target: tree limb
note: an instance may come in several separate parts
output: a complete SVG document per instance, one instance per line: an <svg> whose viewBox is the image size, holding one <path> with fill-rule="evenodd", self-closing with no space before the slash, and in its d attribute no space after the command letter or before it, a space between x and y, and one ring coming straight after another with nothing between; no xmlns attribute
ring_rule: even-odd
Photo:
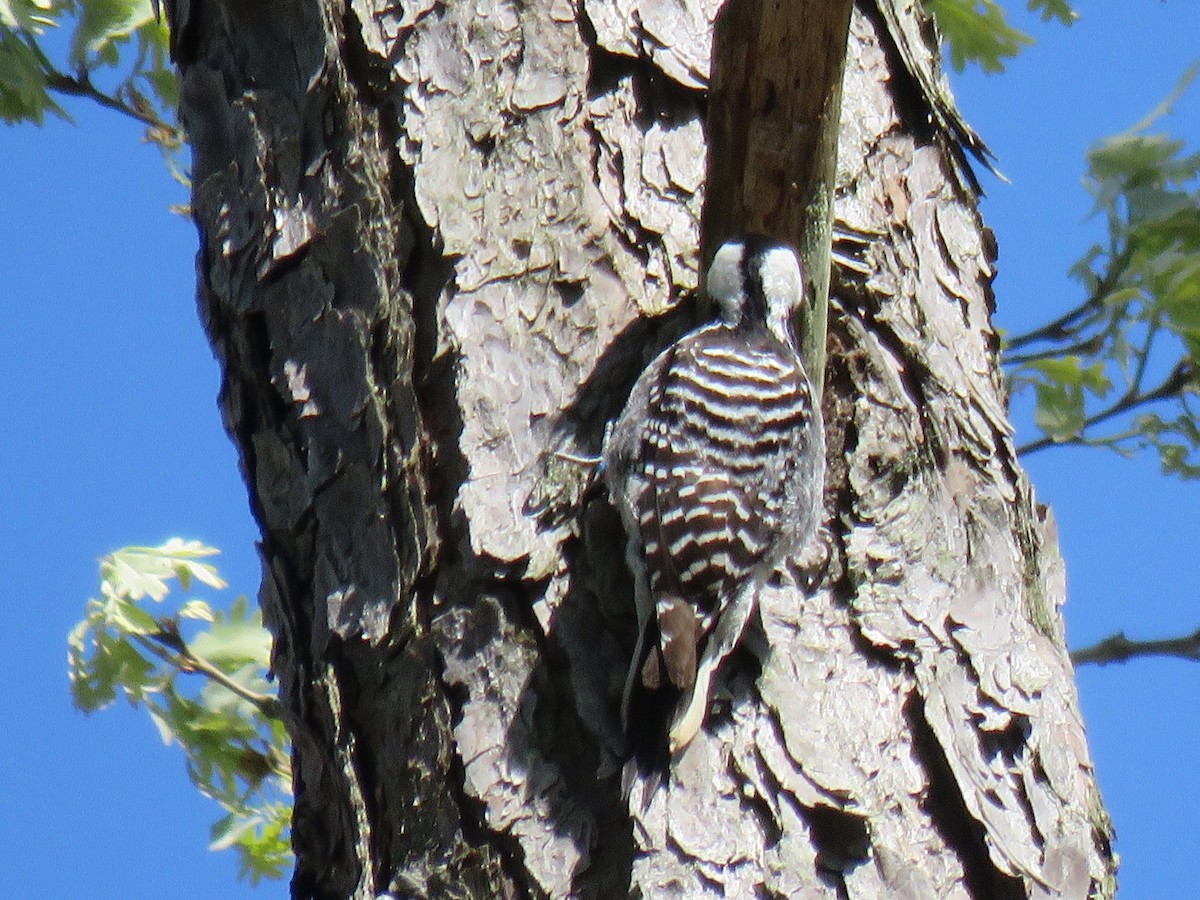
<svg viewBox="0 0 1200 900"><path fill-rule="evenodd" d="M94 87L86 73L72 76L58 69L34 39L27 32L20 32L20 36L28 49L33 53L42 69L48 89L69 96L77 96L92 100L104 107L121 113L153 129L176 132L177 128L160 118L151 111L140 105L131 105L119 97L107 94Z"/></svg>
<svg viewBox="0 0 1200 900"><path fill-rule="evenodd" d="M1126 393L1118 402L1085 420L1076 437L1066 440L1056 441L1050 435L1017 447L1017 456L1028 455L1051 446L1060 445L1076 445L1084 443L1083 433L1089 428L1141 406L1178 396L1188 387L1195 375L1194 368L1190 360L1184 360L1179 362L1168 376L1157 388L1145 393Z"/></svg>
<svg viewBox="0 0 1200 900"><path fill-rule="evenodd" d="M1130 251L1126 250L1114 259L1108 271L1097 283L1096 288L1088 298L1077 306L1051 322L1024 334L1007 338L1005 342L1007 350L1011 351L1032 343L1044 341L1062 341L1074 339L1083 328L1087 327L1089 315L1099 312L1103 306L1104 300L1113 289L1128 264Z"/></svg>
<svg viewBox="0 0 1200 900"><path fill-rule="evenodd" d="M1138 657L1164 656L1196 661L1200 661L1200 629L1188 635L1160 640L1136 641L1130 640L1123 632L1119 632L1092 645L1071 653L1071 659L1076 666L1087 664L1106 665L1112 663L1123 663Z"/></svg>
<svg viewBox="0 0 1200 900"><path fill-rule="evenodd" d="M1057 359L1072 355L1089 356L1099 353L1105 339L1110 333L1109 328L1102 332L1065 347L1051 347L1044 350L1023 354L1005 355L1004 364L1008 366L1014 366L1027 365L1049 359Z"/></svg>

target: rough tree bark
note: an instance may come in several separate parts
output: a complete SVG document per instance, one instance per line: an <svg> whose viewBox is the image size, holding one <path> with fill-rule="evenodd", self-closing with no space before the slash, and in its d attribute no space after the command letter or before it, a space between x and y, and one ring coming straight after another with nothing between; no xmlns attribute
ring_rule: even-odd
<svg viewBox="0 0 1200 900"><path fill-rule="evenodd" d="M580 514L536 520L527 497L578 498L581 471L548 453L567 437L575 450L592 450L634 376L672 327L646 323L696 287L705 181L705 90L717 0L508 0L381 2L377 0L195 0L173 6L174 49L183 77L182 110L192 143L201 314L224 373L221 405L262 531L263 610L276 639L274 664L295 747L294 897L715 896L830 897L1088 897L1113 893L1112 835L1096 789L1062 634L1063 575L1053 525L1014 459L989 314L993 254L961 156L965 132L942 93L929 26L913 0L859 0L851 22L837 172L836 218L863 238L860 268L834 271L824 409L829 437L828 560L800 564L762 599L762 632L726 669L721 703L649 807L629 810L619 794L616 704L632 643L632 597L615 516L600 497L585 496Z"/></svg>

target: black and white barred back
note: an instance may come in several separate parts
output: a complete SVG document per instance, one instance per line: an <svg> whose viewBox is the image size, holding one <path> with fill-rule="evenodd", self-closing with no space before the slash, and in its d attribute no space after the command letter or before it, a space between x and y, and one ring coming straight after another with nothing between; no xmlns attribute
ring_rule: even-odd
<svg viewBox="0 0 1200 900"><path fill-rule="evenodd" d="M759 588L788 554L798 554L817 531L824 470L824 438L815 393L792 339L789 320L802 295L802 276L793 250L764 238L750 237L726 243L716 254L708 276L708 291L721 307L721 320L689 333L655 359L639 379L604 448L606 479L629 536L627 555L638 588L639 642L625 687L621 714L628 716L630 694L639 675L648 688L663 686L663 676L683 694L671 724L670 749L677 752L691 740L703 721L713 672L739 639L754 608Z"/></svg>

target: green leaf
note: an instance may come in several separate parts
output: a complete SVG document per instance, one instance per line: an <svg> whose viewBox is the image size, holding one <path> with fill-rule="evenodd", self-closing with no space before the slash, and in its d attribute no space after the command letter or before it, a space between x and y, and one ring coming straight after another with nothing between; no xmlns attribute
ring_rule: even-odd
<svg viewBox="0 0 1200 900"><path fill-rule="evenodd" d="M205 558L220 554L219 549L209 546L198 540L187 540L176 536L165 541L159 548L155 548L157 552L171 557L176 560Z"/></svg>
<svg viewBox="0 0 1200 900"><path fill-rule="evenodd" d="M1142 290L1137 287L1127 287L1111 292L1104 296L1103 301L1104 305L1110 308L1117 308L1126 306L1131 303L1142 298Z"/></svg>
<svg viewBox="0 0 1200 900"><path fill-rule="evenodd" d="M119 60L117 43L128 39L135 30L146 24L154 21L154 12L150 0L87 0L80 5L76 29L72 38L70 53L70 64L73 69L93 69L97 64L116 65Z"/></svg>
<svg viewBox="0 0 1200 900"><path fill-rule="evenodd" d="M1078 20L1079 16L1065 0L1029 0L1026 7L1032 11L1040 11L1042 20L1045 21L1058 20L1062 25L1069 26Z"/></svg>
<svg viewBox="0 0 1200 900"><path fill-rule="evenodd" d="M259 816L242 817L231 814L220 819L211 830L212 840L209 846L209 850L218 850L227 849L242 840L244 836L264 820Z"/></svg>
<svg viewBox="0 0 1200 900"><path fill-rule="evenodd" d="M151 87L160 105L168 109L175 109L179 102L179 82L177 74L173 68L169 69L164 66L157 66L145 72L143 76Z"/></svg>
<svg viewBox="0 0 1200 900"><path fill-rule="evenodd" d="M10 29L25 32L29 35L36 36L57 25L57 21L66 10L67 4L53 0L0 0L0 28Z"/></svg>
<svg viewBox="0 0 1200 900"><path fill-rule="evenodd" d="M1200 333L1192 331L1188 331L1181 335L1189 356L1194 361L1200 361Z"/></svg>
<svg viewBox="0 0 1200 900"><path fill-rule="evenodd" d="M188 643L192 652L214 663L227 665L251 662L264 669L269 666L272 643L270 633L253 619L242 621L219 621L208 630L199 633Z"/></svg>
<svg viewBox="0 0 1200 900"><path fill-rule="evenodd" d="M191 599L181 606L178 612L180 618L206 621L211 623L216 621L216 616L210 604L205 601L198 599Z"/></svg>
<svg viewBox="0 0 1200 900"><path fill-rule="evenodd" d="M193 653L222 667L247 662L266 669L271 663L271 634L263 626L249 623L217 623L208 631L201 632L189 643Z"/></svg>
<svg viewBox="0 0 1200 900"><path fill-rule="evenodd" d="M1102 181L1115 180L1123 183L1146 179L1156 181L1163 166L1184 148L1183 142L1163 135L1145 135L1129 132L1101 140L1087 154L1089 174Z"/></svg>
<svg viewBox="0 0 1200 900"><path fill-rule="evenodd" d="M184 560L177 563L177 574L181 583L186 589L190 589L192 578L214 589L223 589L228 586L226 582L220 578L214 566L193 561Z"/></svg>
<svg viewBox="0 0 1200 900"><path fill-rule="evenodd" d="M202 558L215 555L218 551L199 542L173 538L158 547L128 547L114 553L106 560L110 570L102 572L102 578L112 584L116 593L136 601L147 595L160 603L170 591L166 580L177 577L187 590L194 579L217 589L227 587L213 566L197 561Z"/></svg>
<svg viewBox="0 0 1200 900"><path fill-rule="evenodd" d="M926 0L926 6L933 15L949 46L951 63L955 70L961 72L968 62L979 64L985 72L996 73L1004 71L1004 60L1016 56L1022 48L1033 43L1033 37L1009 25L1002 7L994 0Z"/></svg>
<svg viewBox="0 0 1200 900"><path fill-rule="evenodd" d="M1086 389L1098 396L1104 396L1112 387L1111 382L1104 373L1103 363L1096 363L1089 366L1083 366L1080 357L1072 355L1063 357L1032 361L1026 364L1027 368L1041 372L1049 382L1060 385Z"/></svg>
<svg viewBox="0 0 1200 900"><path fill-rule="evenodd" d="M1080 385L1083 377L1079 356L1068 356L1061 358L1049 359L1030 362L1027 367L1041 372L1051 381L1061 384Z"/></svg>
<svg viewBox="0 0 1200 900"><path fill-rule="evenodd" d="M270 803L259 808L258 813L261 825L244 833L237 846L241 857L241 874L248 876L252 884L256 884L263 878L278 879L283 877L285 870L291 866L293 861L287 836L291 813L288 807L281 803Z"/></svg>
<svg viewBox="0 0 1200 900"><path fill-rule="evenodd" d="M102 571L102 577L110 585L114 595L128 598L135 601L147 596L160 603L170 591L165 579L174 573L169 566L163 566L155 553L142 548L128 548L110 555L107 562L108 571Z"/></svg>
<svg viewBox="0 0 1200 900"><path fill-rule="evenodd" d="M0 27L0 118L9 125L27 121L38 125L43 124L47 111L69 121L69 117L49 94L47 74L37 54L13 32Z"/></svg>
<svg viewBox="0 0 1200 900"><path fill-rule="evenodd" d="M148 712L159 733L164 745L169 746L176 742L178 735L175 723L160 709L150 706Z"/></svg>
<svg viewBox="0 0 1200 900"><path fill-rule="evenodd" d="M103 634L95 642L92 653L85 658L73 661L70 673L72 694L76 706L84 712L92 712L110 705L115 700L117 689L121 690L131 702L137 703L155 682L155 667L127 641Z"/></svg>
<svg viewBox="0 0 1200 900"><path fill-rule="evenodd" d="M1178 332L1190 335L1200 335L1200 257L1192 257L1180 261L1170 279L1160 304L1172 328Z"/></svg>
<svg viewBox="0 0 1200 900"><path fill-rule="evenodd" d="M1103 398L1109 393L1113 386L1111 380L1106 376L1104 363L1098 362L1081 369L1081 386L1086 390L1097 397Z"/></svg>
<svg viewBox="0 0 1200 900"><path fill-rule="evenodd" d="M1085 421L1082 391L1077 388L1057 384L1043 383L1036 386L1037 405L1035 411L1035 424L1049 437L1058 442L1066 441L1078 437Z"/></svg>
<svg viewBox="0 0 1200 900"><path fill-rule="evenodd" d="M134 603L127 601L120 601L113 605L110 615L111 623L127 634L150 635L158 633L161 629L160 625L154 617Z"/></svg>

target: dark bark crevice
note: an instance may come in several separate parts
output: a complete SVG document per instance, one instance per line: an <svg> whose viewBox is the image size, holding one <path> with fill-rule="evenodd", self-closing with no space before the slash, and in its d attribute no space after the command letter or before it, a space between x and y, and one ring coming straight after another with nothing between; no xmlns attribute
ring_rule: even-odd
<svg viewBox="0 0 1200 900"><path fill-rule="evenodd" d="M905 708L914 738L914 746L929 778L924 804L940 834L958 858L963 868L965 886L972 897L993 900L1024 900L1028 895L1020 879L1006 875L997 869L990 857L985 837L986 829L968 810L944 750L925 715L924 701L914 692Z"/></svg>
<svg viewBox="0 0 1200 900"><path fill-rule="evenodd" d="M892 99L898 106L908 129L922 143L934 142L952 159L960 190L967 196L983 196L983 191L970 162L970 156L994 172L992 154L981 138L967 123L957 109L941 68L940 36L931 13L921 8L908 9L906 17L899 15L894 0L857 0L858 8L871 19L889 57L893 80Z"/></svg>

